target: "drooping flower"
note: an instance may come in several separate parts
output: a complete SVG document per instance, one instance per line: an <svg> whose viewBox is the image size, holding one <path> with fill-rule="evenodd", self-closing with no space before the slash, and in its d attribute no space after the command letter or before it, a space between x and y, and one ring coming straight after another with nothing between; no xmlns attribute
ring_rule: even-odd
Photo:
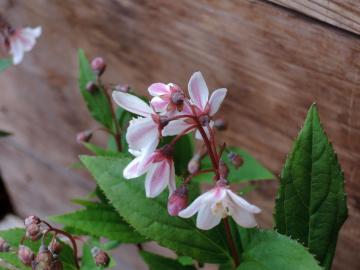
<svg viewBox="0 0 360 270"><path fill-rule="evenodd" d="M149 145L153 146L153 150L155 150L158 144L161 133L162 126L167 123L157 114L154 111L148 104L139 98L133 95L119 91L114 91L112 95L116 103L127 111L131 112L140 116L131 120L126 134L126 138L130 148L134 150L140 151L142 149L148 148Z"/></svg>
<svg viewBox="0 0 360 270"><path fill-rule="evenodd" d="M13 63L16 65L20 63L24 57L24 53L30 51L34 47L37 38L41 35L42 31L41 27L32 28L29 27L21 28L14 30L10 28L6 36L6 44L9 50L13 57Z"/></svg>
<svg viewBox="0 0 360 270"><path fill-rule="evenodd" d="M209 100L209 90L203 77L201 72L195 72L191 77L188 86L188 90L190 98L190 102L192 107L191 113L199 118L200 123L204 128L207 133L209 132L208 128L212 128L213 124L212 118L219 109L227 93L227 89L223 88L215 90L212 94ZM191 119L179 119L170 122L164 129L162 134L165 136L170 136L179 134L194 123ZM201 139L201 135L198 129L195 135L197 139Z"/></svg>
<svg viewBox="0 0 360 270"><path fill-rule="evenodd" d="M128 165L124 170L123 174L125 178L130 179L138 177L146 173L145 184L146 197L153 198L157 196L168 186L170 195L174 192L176 188L175 177L175 172L174 163L172 157L172 146L166 145L150 154L149 155L149 150L151 147L143 151L128 150L137 157L128 164Z"/></svg>
<svg viewBox="0 0 360 270"><path fill-rule="evenodd" d="M246 228L255 227L257 224L254 215L262 211L257 207L249 203L245 200L230 190L226 184L226 180L222 179L218 181L216 186L212 189L203 194L196 199L185 209L180 212L179 217L188 218L198 212L196 223L197 227L204 230L208 230L214 227L220 223L221 219L230 216L241 226Z"/></svg>

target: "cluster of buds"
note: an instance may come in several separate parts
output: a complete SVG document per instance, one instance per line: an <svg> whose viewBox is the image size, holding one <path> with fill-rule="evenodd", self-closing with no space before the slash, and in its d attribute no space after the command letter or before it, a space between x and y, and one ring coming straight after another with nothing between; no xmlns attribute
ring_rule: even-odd
<svg viewBox="0 0 360 270"><path fill-rule="evenodd" d="M63 269L63 265L58 256L58 252L56 252L51 248L52 244L48 245L50 246L42 245L41 244L39 251L37 255L32 262L32 269L37 270L61 270Z"/></svg>
<svg viewBox="0 0 360 270"><path fill-rule="evenodd" d="M108 266L110 262L110 258L108 254L104 251L100 249L97 247L93 247L91 250L92 255L94 259L95 263L97 266L106 267Z"/></svg>
<svg viewBox="0 0 360 270"><path fill-rule="evenodd" d="M10 246L4 239L0 237L0 252L6 252L10 251Z"/></svg>
<svg viewBox="0 0 360 270"><path fill-rule="evenodd" d="M31 240L34 241L38 240L42 237L41 222L40 218L39 218L35 216L29 216L29 217L25 219L24 223L26 230L26 237Z"/></svg>
<svg viewBox="0 0 360 270"><path fill-rule="evenodd" d="M259 208L250 204L231 190L227 180L229 169L221 159L221 154L216 146L214 129L225 130L227 125L223 119L212 119L220 107L227 93L227 89L223 88L216 90L210 95L205 80L200 72L196 72L191 76L188 86L188 95L177 85L173 83L154 83L147 90L152 97L150 104L135 96L123 91L113 91L113 98L116 103L126 110L139 116L132 119L127 130L126 137L130 153L135 157L124 170L123 174L125 178L130 179L146 174L145 183L146 196L152 198L157 196L168 187L169 192L168 211L170 215L188 218L198 212L197 226L202 229L210 229L217 225L221 219L232 216L237 223L245 227L253 227L257 225L253 214L261 212ZM188 165L189 176L184 179L184 183L176 189L174 162L171 150L179 139L190 132L195 132L195 138L201 141L212 163L212 169L201 171L200 161L204 155L198 152L191 160ZM187 207L188 199L187 185L193 176L207 172L214 172L215 187L200 196ZM237 169L241 164L241 157L233 153L229 158ZM169 144L158 148L160 140L166 136L176 136Z"/></svg>

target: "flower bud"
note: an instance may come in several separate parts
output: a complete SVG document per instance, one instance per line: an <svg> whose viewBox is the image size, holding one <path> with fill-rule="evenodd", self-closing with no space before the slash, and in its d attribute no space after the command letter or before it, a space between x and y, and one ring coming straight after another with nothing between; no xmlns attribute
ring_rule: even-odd
<svg viewBox="0 0 360 270"><path fill-rule="evenodd" d="M39 217L35 216L30 216L26 218L24 222L25 227L27 227L31 224L39 224L41 223L41 219Z"/></svg>
<svg viewBox="0 0 360 270"><path fill-rule="evenodd" d="M0 252L8 252L10 250L10 246L9 245L4 239L0 237Z"/></svg>
<svg viewBox="0 0 360 270"><path fill-rule="evenodd" d="M223 118L219 118L219 119L214 120L214 126L217 130L221 131L225 131L227 128L227 123Z"/></svg>
<svg viewBox="0 0 360 270"><path fill-rule="evenodd" d="M220 177L225 178L227 178L229 171L228 167L223 160L220 160L219 163L219 171Z"/></svg>
<svg viewBox="0 0 360 270"><path fill-rule="evenodd" d="M94 82L90 81L86 84L86 90L90 93L95 93L98 89L98 87Z"/></svg>
<svg viewBox="0 0 360 270"><path fill-rule="evenodd" d="M240 155L234 152L230 152L228 155L228 157L233 165L234 165L237 170L244 162L242 158L241 159Z"/></svg>
<svg viewBox="0 0 360 270"><path fill-rule="evenodd" d="M197 152L197 154L195 154L189 162L187 168L189 173L192 174L193 174L199 171L200 167L200 156Z"/></svg>
<svg viewBox="0 0 360 270"><path fill-rule="evenodd" d="M62 246L60 242L55 239L53 239L49 245L48 247L50 251L54 254L59 254L61 252L62 248Z"/></svg>
<svg viewBox="0 0 360 270"><path fill-rule="evenodd" d="M180 211L187 207L188 203L188 191L186 187L187 186L182 185L174 191L174 192L169 198L167 207L168 209L168 213L172 216L177 216Z"/></svg>
<svg viewBox="0 0 360 270"><path fill-rule="evenodd" d="M110 260L110 258L107 253L103 251L96 247L93 247L91 251L92 255L95 260L95 264L98 266L108 267Z"/></svg>
<svg viewBox="0 0 360 270"><path fill-rule="evenodd" d="M76 135L76 139L77 143L81 144L81 143L85 142L89 142L92 137L93 133L91 130L86 130L81 132Z"/></svg>
<svg viewBox="0 0 360 270"><path fill-rule="evenodd" d="M101 76L104 72L106 68L106 64L103 58L101 57L95 57L91 62L91 67L93 71L94 71L97 76Z"/></svg>
<svg viewBox="0 0 360 270"><path fill-rule="evenodd" d="M35 270L52 270L53 257L51 252L50 252L46 246L42 245L41 244L39 251L39 252L35 259L32 263L32 268Z"/></svg>
<svg viewBox="0 0 360 270"><path fill-rule="evenodd" d="M18 257L24 265L31 266L33 259L34 261L35 256L32 250L28 247L24 245L20 245L18 251Z"/></svg>
<svg viewBox="0 0 360 270"><path fill-rule="evenodd" d="M26 237L34 241L39 240L42 235L41 229L39 224L37 224L33 223L26 227Z"/></svg>
<svg viewBox="0 0 360 270"><path fill-rule="evenodd" d="M130 86L126 84L118 84L120 85L116 85L114 88L114 91L118 91L122 92L127 93L130 91Z"/></svg>

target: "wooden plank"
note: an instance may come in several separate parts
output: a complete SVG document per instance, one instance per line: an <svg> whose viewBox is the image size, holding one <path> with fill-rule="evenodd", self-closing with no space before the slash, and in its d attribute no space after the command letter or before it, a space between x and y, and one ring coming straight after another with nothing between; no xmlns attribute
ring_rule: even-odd
<svg viewBox="0 0 360 270"><path fill-rule="evenodd" d="M118 0L114 1L47 1L45 6L43 0L15 1L1 3L7 17L13 22L44 25L44 34L34 52L27 55L23 64L16 68L9 69L0 79L2 94L0 101L0 127L16 132L12 142L0 142L0 162L6 182L16 207L24 215L32 209L46 214L57 213L70 208L69 197L84 194L90 187L75 174L64 174L67 165L76 160L76 156L83 151L73 140L77 131L97 125L90 121L76 88L76 49L82 46L89 55L103 55L108 62L108 70L105 75L106 80L113 83L130 83L143 94L150 84L157 81L174 82L185 88L189 77L196 70L202 71L211 89L227 86L229 93L221 113L230 119L230 129L221 136L229 143L245 148L276 173L280 172L283 162L312 102L317 101L323 123L334 145L346 175L350 216L340 237L334 269L360 269L360 260L355 260L360 242L360 232L358 228L360 221L360 166L360 41L355 35L330 27L263 1L167 1L163 0L145 1ZM272 207L277 188L277 182L268 182L250 196L251 201L260 205L264 210L259 218L262 225L268 227L272 225ZM34 187L43 185L52 188L48 197ZM31 200L24 195L27 187L31 188ZM36 180L36 185L30 185L25 181L30 177Z"/></svg>
<svg viewBox="0 0 360 270"><path fill-rule="evenodd" d="M297 11L317 19L335 26L360 35L360 4L358 0L266 0L272 2Z"/></svg>

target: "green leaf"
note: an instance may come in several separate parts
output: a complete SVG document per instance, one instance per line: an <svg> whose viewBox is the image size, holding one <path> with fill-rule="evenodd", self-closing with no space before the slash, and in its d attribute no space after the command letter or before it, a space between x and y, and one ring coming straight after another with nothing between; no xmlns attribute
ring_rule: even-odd
<svg viewBox="0 0 360 270"><path fill-rule="evenodd" d="M63 224L87 233L96 237L105 237L111 240L116 240L125 243L139 243L145 241L144 237L135 232L119 215L112 207L102 203L86 202L82 204L87 208L70 213L62 215L50 217L52 221Z"/></svg>
<svg viewBox="0 0 360 270"><path fill-rule="evenodd" d="M12 135L12 133L2 130L0 130L0 139L2 137L6 137Z"/></svg>
<svg viewBox="0 0 360 270"><path fill-rule="evenodd" d="M119 152L102 148L96 145L89 143L83 143L84 146L90 151L95 154L99 156L120 156L123 155Z"/></svg>
<svg viewBox="0 0 360 270"><path fill-rule="evenodd" d="M12 61L9 57L9 59L0 59L0 73L4 71L12 65Z"/></svg>
<svg viewBox="0 0 360 270"><path fill-rule="evenodd" d="M228 147L227 149L240 155L244 162L240 168L236 169L229 159L227 153L224 151L222 158L227 165L229 169L228 181L235 183L247 181L252 180L267 180L276 179L276 177L253 157L247 152L241 149L234 147ZM211 183L213 178L213 173L205 173L207 174L202 174L193 178L194 180L202 182L206 182ZM201 164L201 168L204 169L212 168L211 162L209 157L205 157Z"/></svg>
<svg viewBox="0 0 360 270"><path fill-rule="evenodd" d="M294 270L320 270L322 269L312 255L299 243L289 238L274 231L267 231L259 230L254 233L250 242L245 247L240 259L241 263L237 270L285 270L289 269Z"/></svg>
<svg viewBox="0 0 360 270"><path fill-rule="evenodd" d="M193 155L194 150L194 146L193 137L189 134L187 134L179 139L175 144L174 157L175 170L177 175L183 175L187 173L187 166Z"/></svg>
<svg viewBox="0 0 360 270"><path fill-rule="evenodd" d="M299 134L287 159L280 178L280 188L278 197L276 200L276 210L275 214L276 228L280 233L288 235L302 243L309 249L326 269L330 269L336 246L339 231L347 216L346 197L344 191L344 177L335 153L321 125L316 106L312 105L307 115L304 125Z"/></svg>
<svg viewBox="0 0 360 270"><path fill-rule="evenodd" d="M78 54L79 62L79 87L83 97L87 105L89 111L94 119L96 120L108 129L112 129L113 125L112 113L109 101L103 89L99 87L98 90L91 93L86 90L86 85L90 82L96 82L96 77L93 72L91 68L90 64L83 51L84 50L79 50Z"/></svg>
<svg viewBox="0 0 360 270"><path fill-rule="evenodd" d="M95 178L98 184L112 204L122 217L138 231L142 234L156 241L161 245L169 248L179 253L205 262L220 263L228 261L231 257L228 250L222 226L219 226L210 231L204 231L196 228L193 220L169 216L167 212L167 192L163 192L163 194L155 199L149 199L145 197L143 177L131 180L131 181L123 179L122 174L124 168L131 160L127 158L101 157L96 157L82 156L81 160Z"/></svg>
<svg viewBox="0 0 360 270"><path fill-rule="evenodd" d="M185 266L176 260L168 258L148 252L144 251L141 251L140 254L144 260L148 265L150 270L195 270L197 269L193 266L189 266L189 265Z"/></svg>

